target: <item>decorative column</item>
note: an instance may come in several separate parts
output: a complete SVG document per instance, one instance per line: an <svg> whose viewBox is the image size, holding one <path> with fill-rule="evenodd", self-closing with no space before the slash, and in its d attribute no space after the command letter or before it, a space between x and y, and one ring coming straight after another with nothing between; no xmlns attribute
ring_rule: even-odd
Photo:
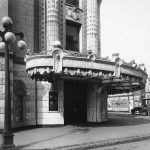
<svg viewBox="0 0 150 150"><path fill-rule="evenodd" d="M99 0L87 0L87 6L86 4L87 10L86 8L87 13L87 17L86 22L87 20L86 26L87 32L86 30L87 46L87 50L92 50L90 51L94 54L96 54L100 55L100 54L99 33L100 30L98 29L100 28L99 23L99 7L100 9L99 5L99 3L100 5Z"/></svg>
<svg viewBox="0 0 150 150"><path fill-rule="evenodd" d="M107 108L107 97L108 99L107 91L101 87L100 86L98 83L90 82L92 83L88 83L87 88L87 122L102 122L107 121L108 117Z"/></svg>
<svg viewBox="0 0 150 150"><path fill-rule="evenodd" d="M59 14L60 4L59 5L60 1L61 0L47 0L47 8L46 6L47 13L46 11L47 19L47 23L46 25L47 31L46 35L47 33L47 51L51 50L52 48L53 50L53 45L54 41L59 41L60 39L59 33L60 33L59 27L60 25L60 18Z"/></svg>

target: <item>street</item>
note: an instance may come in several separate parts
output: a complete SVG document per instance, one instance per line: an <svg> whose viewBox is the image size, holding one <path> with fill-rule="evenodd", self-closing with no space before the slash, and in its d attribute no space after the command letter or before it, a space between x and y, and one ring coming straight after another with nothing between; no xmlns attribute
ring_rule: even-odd
<svg viewBox="0 0 150 150"><path fill-rule="evenodd" d="M92 123L78 124L72 124L61 127L38 128L14 132L15 136L14 137L14 142L17 148L22 149L47 149L51 148L51 149L55 148L59 149L60 147L63 149L71 149L72 147L79 148L88 149L89 148L95 147L95 145L99 146L99 147L92 150L149 150L150 148L149 141L141 141L134 143L124 144L106 147L100 147L104 144L117 141L122 141L126 140L130 137L129 141L136 138L147 137L146 139L150 138L150 116L138 115L131 115L130 113L120 112L109 112L108 117L108 122L102 123ZM2 136L0 136L0 145L2 142Z"/></svg>
<svg viewBox="0 0 150 150"><path fill-rule="evenodd" d="M94 150L150 150L150 140L142 140L144 141L140 141L128 143L115 145L102 147L96 148L91 149ZM126 116L121 117L119 112L118 115L119 115L117 118L117 113L110 113L109 116L111 119L112 117L114 121L115 117L118 121L116 122L120 123L119 122L125 125L125 120L126 122L126 124L130 125L134 122L136 124L140 123L135 119L136 118L143 119L144 119L144 118L149 120L150 118L149 116L132 115L130 115L127 117L128 116L124 117ZM133 119L132 117L136 117ZM120 121L118 120L121 119Z"/></svg>
<svg viewBox="0 0 150 150"><path fill-rule="evenodd" d="M150 140L143 140L145 141L140 141L128 143L116 145L104 147L102 147L91 149L92 150L150 150Z"/></svg>

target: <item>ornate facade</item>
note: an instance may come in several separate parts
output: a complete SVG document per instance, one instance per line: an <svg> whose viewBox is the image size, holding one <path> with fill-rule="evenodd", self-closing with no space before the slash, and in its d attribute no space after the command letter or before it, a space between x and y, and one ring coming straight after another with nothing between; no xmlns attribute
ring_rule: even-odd
<svg viewBox="0 0 150 150"><path fill-rule="evenodd" d="M6 11L5 15L9 14L12 18L14 22L14 31L23 31L29 48L26 53L24 52L20 52L15 45L12 46L14 51L12 59L12 102L13 128L32 125L62 125L71 123L86 122L100 122L107 121L107 98L109 94L117 94L126 92L130 92L143 89L145 85L147 75L143 70L135 68L132 64L123 62L118 56L112 61L107 58L101 58L100 39L100 8L101 0L34 0L28 1L22 0L21 3L16 0L10 0L8 4L10 11ZM0 115L2 123L3 121L3 111L0 109L2 113ZM5 99L0 97L0 102L3 103ZM3 59L3 52L1 52L1 59ZM19 15L18 11L22 11Z"/></svg>

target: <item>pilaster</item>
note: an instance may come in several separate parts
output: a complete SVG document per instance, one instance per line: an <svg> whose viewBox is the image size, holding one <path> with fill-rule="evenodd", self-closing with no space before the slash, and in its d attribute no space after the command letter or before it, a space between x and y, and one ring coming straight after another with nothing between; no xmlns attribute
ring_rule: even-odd
<svg viewBox="0 0 150 150"><path fill-rule="evenodd" d="M60 0L47 0L46 9L47 10L46 13L47 21L46 25L47 31L47 50L51 50L53 47L54 40L55 41L59 41L60 39L59 40L60 35L59 37L60 29L59 27L60 23L60 18L59 14L60 4Z"/></svg>
<svg viewBox="0 0 150 150"><path fill-rule="evenodd" d="M86 44L87 46L87 50L91 50L93 54L97 54L100 55L100 46L99 41L100 43L99 36L99 13L98 15L99 11L99 7L98 2L100 1L94 0L87 0L86 7L87 8L86 11L87 16L86 21L86 36L87 40Z"/></svg>
<svg viewBox="0 0 150 150"><path fill-rule="evenodd" d="M87 121L90 122L102 122L107 121L108 117L107 108L107 100L108 94L107 96L107 91L101 87L100 87L98 83L96 83L92 82L94 83L89 83L87 87Z"/></svg>

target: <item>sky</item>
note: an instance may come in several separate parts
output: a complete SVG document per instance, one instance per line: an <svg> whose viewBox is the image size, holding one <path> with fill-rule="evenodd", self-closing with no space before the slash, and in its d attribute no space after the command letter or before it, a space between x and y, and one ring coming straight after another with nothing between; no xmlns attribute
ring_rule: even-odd
<svg viewBox="0 0 150 150"><path fill-rule="evenodd" d="M124 59L127 63L134 59L138 65L139 64L144 63L147 69L148 73L150 73L150 0L102 0L101 7L100 17L101 25L101 56L104 57L109 56L110 59L113 53L118 53L120 54L120 58Z"/></svg>

